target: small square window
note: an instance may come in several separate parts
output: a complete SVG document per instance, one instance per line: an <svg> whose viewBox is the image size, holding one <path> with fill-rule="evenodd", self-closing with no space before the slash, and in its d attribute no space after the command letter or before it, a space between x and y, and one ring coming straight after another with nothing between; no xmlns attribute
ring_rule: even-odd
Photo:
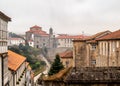
<svg viewBox="0 0 120 86"><path fill-rule="evenodd" d="M96 45L94 43L91 48L91 50L96 50Z"/></svg>
<svg viewBox="0 0 120 86"><path fill-rule="evenodd" d="M96 60L92 60L91 62L94 66L96 64Z"/></svg>

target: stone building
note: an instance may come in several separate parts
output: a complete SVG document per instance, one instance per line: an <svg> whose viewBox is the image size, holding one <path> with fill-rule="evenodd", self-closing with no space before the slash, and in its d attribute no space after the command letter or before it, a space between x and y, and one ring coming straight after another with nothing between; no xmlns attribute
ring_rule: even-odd
<svg viewBox="0 0 120 86"><path fill-rule="evenodd" d="M8 36L7 38L8 31L7 26L8 28L8 21L11 21L11 19L3 13L0 11L0 86L4 86L4 85L8 86L8 82L9 84L8 79L8 66L7 65L8 59L7 55L8 57L8 54L7 51L8 53L7 48L7 40Z"/></svg>
<svg viewBox="0 0 120 86"><path fill-rule="evenodd" d="M26 70L26 61L25 63L26 59L26 58L20 55L9 50L8 53L8 61L9 75L9 86L24 86L25 84L26 79L25 74L25 70L26 72L25 68Z"/></svg>
<svg viewBox="0 0 120 86"><path fill-rule="evenodd" d="M115 67L120 66L120 61L119 63L120 57L120 30L116 30L118 31L113 32L110 34L105 36L98 39L97 38L98 44L99 49L98 47L98 49L99 53L98 51L98 56L96 58L96 66L100 66L101 68L101 66L112 67L110 66Z"/></svg>
<svg viewBox="0 0 120 86"><path fill-rule="evenodd" d="M32 27L31 27L29 31L26 32L26 39L29 43L31 45L35 47L36 48L40 48L44 47L51 48L55 48L56 47L56 43L55 36L53 34L53 29L51 28L50 27L49 34L41 29L43 28L41 27L40 27L36 25Z"/></svg>
<svg viewBox="0 0 120 86"><path fill-rule="evenodd" d="M120 30L118 30L114 32L107 31L103 32L101 32L85 39L77 40L72 41L74 42L74 67L76 64L76 68L78 66L93 67L109 67L113 66L112 67L116 66L116 67L120 65L119 61L120 57L119 53L120 49L119 47L120 43L119 38L120 38L119 36Z"/></svg>
<svg viewBox="0 0 120 86"><path fill-rule="evenodd" d="M31 67L30 66L30 65L27 61L26 63L26 86L34 86L34 74Z"/></svg>
<svg viewBox="0 0 120 86"><path fill-rule="evenodd" d="M58 77L61 75L56 75L58 74L49 77L46 79L44 79L44 85L47 86L57 86L55 85L64 86L120 86L120 65L119 67L120 61L119 63L120 55L119 51L120 49L120 30L113 32L107 31L101 32L89 37L84 39L74 40L73 43L74 44L73 51L74 67L67 72L67 74L63 74L62 70L60 73L57 73L62 75L62 77ZM52 79L50 78L53 77Z"/></svg>
<svg viewBox="0 0 120 86"><path fill-rule="evenodd" d="M71 50L67 50L59 54L60 56L61 61L66 69L68 67L73 67L73 51Z"/></svg>
<svg viewBox="0 0 120 86"><path fill-rule="evenodd" d="M82 39L73 40L73 55L74 63L74 67L90 67L95 66L96 62L96 58L98 54L97 55L98 51L98 44L96 40L97 39L102 37L111 33L110 31L103 31L105 32L100 32L96 34L86 38Z"/></svg>
<svg viewBox="0 0 120 86"><path fill-rule="evenodd" d="M21 38L14 38L16 37L12 38L14 37L9 37L8 42L8 46L19 45L21 42L24 46L25 44L25 40L24 40Z"/></svg>
<svg viewBox="0 0 120 86"><path fill-rule="evenodd" d="M75 35L61 34L57 34L59 35L55 38L57 38L57 43L58 41L57 45L58 49L60 47L68 47L72 48L73 46L73 42L71 42L75 39L78 39L86 37L87 36L79 35Z"/></svg>

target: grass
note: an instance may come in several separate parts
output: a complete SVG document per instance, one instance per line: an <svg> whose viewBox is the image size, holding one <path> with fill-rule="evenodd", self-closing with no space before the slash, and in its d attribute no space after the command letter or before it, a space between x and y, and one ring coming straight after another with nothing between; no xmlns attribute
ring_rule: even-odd
<svg viewBox="0 0 120 86"><path fill-rule="evenodd" d="M45 66L40 66L39 68L34 71L34 76L37 76L38 74L43 72L46 68Z"/></svg>

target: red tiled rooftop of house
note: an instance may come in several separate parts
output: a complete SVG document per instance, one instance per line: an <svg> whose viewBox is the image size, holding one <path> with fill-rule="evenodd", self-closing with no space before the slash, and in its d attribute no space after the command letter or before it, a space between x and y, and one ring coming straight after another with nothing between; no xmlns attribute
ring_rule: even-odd
<svg viewBox="0 0 120 86"><path fill-rule="evenodd" d="M112 32L112 33L98 39L96 40L109 40L120 39L120 30L119 30Z"/></svg>
<svg viewBox="0 0 120 86"><path fill-rule="evenodd" d="M94 35L93 35L89 37L85 39L87 40L93 40L97 38L103 37L103 36L108 34L111 33L108 29L107 31L99 32Z"/></svg>
<svg viewBox="0 0 120 86"><path fill-rule="evenodd" d="M89 36L85 38L81 39L73 40L73 42L80 41L87 41L96 42L92 40L95 40L102 37L111 33L108 29L107 31L100 32L95 34L91 36Z"/></svg>
<svg viewBox="0 0 120 86"><path fill-rule="evenodd" d="M36 34L44 36L48 36L49 34L41 29L42 28L36 25L32 27L31 27L29 31L26 31L34 34Z"/></svg>
<svg viewBox="0 0 120 86"><path fill-rule="evenodd" d="M26 59L25 57L16 53L12 51L8 50L8 68L14 71L16 71L22 64Z"/></svg>
<svg viewBox="0 0 120 86"><path fill-rule="evenodd" d="M88 36L78 35L71 35L63 34L61 35L60 35L56 38L59 39L78 39L83 38Z"/></svg>
<svg viewBox="0 0 120 86"><path fill-rule="evenodd" d="M73 58L73 51L67 51L63 52L59 54L61 58Z"/></svg>
<svg viewBox="0 0 120 86"><path fill-rule="evenodd" d="M35 25L31 27L29 28L42 28L39 26Z"/></svg>

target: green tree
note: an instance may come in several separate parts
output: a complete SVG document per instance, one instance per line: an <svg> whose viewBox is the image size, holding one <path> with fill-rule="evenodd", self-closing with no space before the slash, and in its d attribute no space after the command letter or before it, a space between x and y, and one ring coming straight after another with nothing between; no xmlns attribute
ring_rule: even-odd
<svg viewBox="0 0 120 86"><path fill-rule="evenodd" d="M57 53L55 60L54 58L54 61L51 67L49 72L48 73L49 76L57 73L62 69L64 68L64 67L61 61L60 62L60 57Z"/></svg>

